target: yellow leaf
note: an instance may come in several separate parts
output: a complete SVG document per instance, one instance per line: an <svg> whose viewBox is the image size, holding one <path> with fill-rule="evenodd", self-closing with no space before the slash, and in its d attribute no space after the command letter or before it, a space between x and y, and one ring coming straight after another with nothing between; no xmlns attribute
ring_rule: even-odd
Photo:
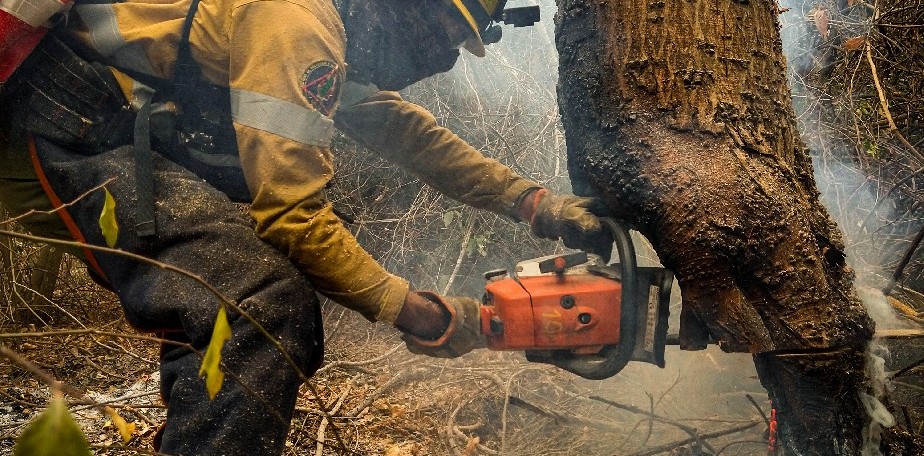
<svg viewBox="0 0 924 456"><path fill-rule="evenodd" d="M104 205L99 220L99 225L107 245L111 248L115 246L119 232L119 228L115 211L115 201L108 189L104 188L105 198Z"/></svg>
<svg viewBox="0 0 924 456"><path fill-rule="evenodd" d="M112 422L118 430L125 444L131 439L136 427L134 423L127 423L121 415L119 415L117 411L111 408L107 407L106 411L110 416Z"/></svg>
<svg viewBox="0 0 924 456"><path fill-rule="evenodd" d="M224 379L224 373L220 370L221 351L224 344L232 335L230 326L224 306L221 306L218 313L209 345L204 356L199 372L199 377L206 376L206 386L210 399L214 399L221 387Z"/></svg>

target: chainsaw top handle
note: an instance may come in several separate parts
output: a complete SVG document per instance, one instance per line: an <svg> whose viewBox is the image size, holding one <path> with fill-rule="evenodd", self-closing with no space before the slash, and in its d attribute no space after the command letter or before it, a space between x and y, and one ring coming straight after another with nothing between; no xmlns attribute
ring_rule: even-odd
<svg viewBox="0 0 924 456"><path fill-rule="evenodd" d="M637 317L638 307L634 302L637 298L637 271L636 254L628 229L619 222L611 218L601 218L601 222L611 232L620 261L621 283L620 334L618 344L604 347L598 355L591 358L587 357L581 357L555 360L554 364L563 369L590 380L601 380L611 377L623 369L631 359L634 349L637 333Z"/></svg>

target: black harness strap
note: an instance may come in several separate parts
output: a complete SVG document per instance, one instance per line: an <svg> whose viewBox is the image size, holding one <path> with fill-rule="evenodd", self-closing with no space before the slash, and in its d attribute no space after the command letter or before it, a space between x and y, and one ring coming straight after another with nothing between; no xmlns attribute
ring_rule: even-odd
<svg viewBox="0 0 924 456"><path fill-rule="evenodd" d="M154 236L156 232L153 163L153 150L151 146L151 115L158 111L164 111L161 103L147 102L136 114L134 129L135 170L137 191L136 224L135 229L138 236L144 238ZM193 22L200 0L193 0L184 22L181 39L178 45L178 52L173 75L171 81L174 91L173 96L181 100L187 98L185 94L192 90L196 81L201 80L201 71L198 64L192 57L189 38Z"/></svg>
<svg viewBox="0 0 924 456"><path fill-rule="evenodd" d="M174 95L183 99L185 94L193 89L197 82L202 80L201 70L199 64L193 59L189 40L194 17L196 13L200 0L192 0L190 7L184 22L181 38L178 44L178 51L173 74L171 81L174 88Z"/></svg>

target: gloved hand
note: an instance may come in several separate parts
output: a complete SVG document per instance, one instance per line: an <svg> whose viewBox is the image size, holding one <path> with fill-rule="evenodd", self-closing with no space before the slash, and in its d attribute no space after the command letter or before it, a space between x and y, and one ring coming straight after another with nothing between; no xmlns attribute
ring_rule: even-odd
<svg viewBox="0 0 924 456"><path fill-rule="evenodd" d="M606 207L601 199L568 195L555 195L544 189L540 189L525 198L521 205L531 205L532 210L530 215L530 207L521 208L520 214L528 215L533 234L539 237L553 239L561 239L567 247L579 249L602 256L608 262L612 250L613 238L600 221L598 217L606 214Z"/></svg>
<svg viewBox="0 0 924 456"><path fill-rule="evenodd" d="M405 333L401 336L410 352L440 358L453 358L461 356L477 348L484 348L487 343L486 338L481 333L480 310L480 303L475 299L464 297L442 297L435 293L424 291L413 292L439 305L448 318L448 323L442 334L434 339L417 336L399 326Z"/></svg>

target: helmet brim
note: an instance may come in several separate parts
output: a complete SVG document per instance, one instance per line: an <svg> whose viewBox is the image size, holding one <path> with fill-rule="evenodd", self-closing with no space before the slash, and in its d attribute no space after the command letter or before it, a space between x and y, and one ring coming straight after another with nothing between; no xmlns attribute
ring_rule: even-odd
<svg viewBox="0 0 924 456"><path fill-rule="evenodd" d="M476 21L471 13L461 0L452 0L453 4L461 14L468 24L473 33L472 37L465 41L463 47L472 54L478 57L484 57L486 53L485 47Z"/></svg>

